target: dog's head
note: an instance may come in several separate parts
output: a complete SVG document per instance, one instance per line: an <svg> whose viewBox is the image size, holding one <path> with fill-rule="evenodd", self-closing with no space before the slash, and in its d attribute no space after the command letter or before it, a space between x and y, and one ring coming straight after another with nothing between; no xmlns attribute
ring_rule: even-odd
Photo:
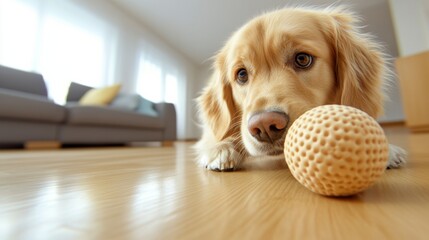
<svg viewBox="0 0 429 240"><path fill-rule="evenodd" d="M246 149L252 155L277 155L283 152L284 141L287 130L293 121L306 111L316 106L333 103L347 105L361 109L376 118L382 111L382 93L381 89L384 67L384 63L377 46L365 35L358 32L354 25L354 16L340 9L318 11L316 10L284 9L263 15L251 21L236 32L216 56L212 78L199 99L199 106L204 120L218 141L239 134Z"/></svg>

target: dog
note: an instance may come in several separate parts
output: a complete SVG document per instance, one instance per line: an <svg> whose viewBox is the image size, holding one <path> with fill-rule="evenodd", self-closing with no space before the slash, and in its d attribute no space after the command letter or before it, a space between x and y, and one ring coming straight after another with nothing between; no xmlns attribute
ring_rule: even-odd
<svg viewBox="0 0 429 240"><path fill-rule="evenodd" d="M254 156L272 156L284 159L283 151L285 138L288 128L301 114L314 107L327 104L338 104L351 106L362 110L375 118L382 114L384 97L383 91L388 70L380 47L369 35L359 32L355 15L340 7L323 9L286 8L263 14L250 21L234 33L215 57L213 75L197 100L203 134L196 146L199 164L213 171L232 171L238 169L247 158ZM397 167L405 163L405 152L401 148L391 145L388 167Z"/></svg>

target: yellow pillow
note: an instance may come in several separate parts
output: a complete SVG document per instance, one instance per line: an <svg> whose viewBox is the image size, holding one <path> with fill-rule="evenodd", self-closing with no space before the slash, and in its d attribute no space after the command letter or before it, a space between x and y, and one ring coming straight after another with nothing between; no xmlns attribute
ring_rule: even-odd
<svg viewBox="0 0 429 240"><path fill-rule="evenodd" d="M114 85L102 88L96 89L92 89L85 93L79 101L80 105L106 105L110 103L117 95L121 87L121 84L114 84Z"/></svg>

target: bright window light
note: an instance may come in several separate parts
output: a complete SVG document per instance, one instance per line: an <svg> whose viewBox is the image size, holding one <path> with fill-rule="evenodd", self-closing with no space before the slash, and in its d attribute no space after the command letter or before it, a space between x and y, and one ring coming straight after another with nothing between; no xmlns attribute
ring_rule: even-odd
<svg viewBox="0 0 429 240"><path fill-rule="evenodd" d="M18 1L3 0L0 4L0 62L1 64L18 68L25 70L32 70L34 62L35 52L37 40L38 23L39 17L33 6L31 6Z"/></svg>
<svg viewBox="0 0 429 240"><path fill-rule="evenodd" d="M160 67L146 60L142 59L140 63L137 86L137 92L149 100L155 102L159 102L163 100L163 84L162 73Z"/></svg>
<svg viewBox="0 0 429 240"><path fill-rule="evenodd" d="M57 18L51 17L47 19L42 32L43 40L40 60L40 67L47 82L51 97L57 102L64 103L68 87L71 81L95 87L101 87L105 81L104 70L105 66L104 41L100 36Z"/></svg>
<svg viewBox="0 0 429 240"><path fill-rule="evenodd" d="M168 102L173 103L177 103L178 99L178 86L177 81L178 83L177 77L173 75L167 74L166 78L165 91L165 101Z"/></svg>

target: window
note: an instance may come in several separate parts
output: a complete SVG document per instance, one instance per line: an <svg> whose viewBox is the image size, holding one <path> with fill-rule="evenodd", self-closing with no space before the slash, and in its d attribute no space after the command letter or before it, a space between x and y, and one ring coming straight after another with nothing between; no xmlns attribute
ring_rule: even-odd
<svg viewBox="0 0 429 240"><path fill-rule="evenodd" d="M99 88L107 82L108 44L105 30L106 26L89 13L79 8L69 1L53 2L41 0L1 0L0 5L0 64L15 68L43 73L48 89L49 96L57 103L64 103L68 87L71 81Z"/></svg>
<svg viewBox="0 0 429 240"><path fill-rule="evenodd" d="M165 101L168 102L174 103L178 103L178 88L177 83L178 81L176 76L169 74L166 75L165 88Z"/></svg>
<svg viewBox="0 0 429 240"><path fill-rule="evenodd" d="M171 73L166 73L165 69L170 69L165 65L163 70L162 68L163 67L152 62L146 58L142 57L140 60L137 83L137 92L147 99L154 102L159 102L163 101L178 104L178 80L176 76Z"/></svg>
<svg viewBox="0 0 429 240"><path fill-rule="evenodd" d="M36 51L37 40L37 33L39 25L39 16L34 7L30 5L17 1L5 0L0 3L0 64L9 66L25 70L32 70Z"/></svg>
<svg viewBox="0 0 429 240"><path fill-rule="evenodd" d="M48 85L48 89L51 89L50 96L57 102L63 103L70 82L76 82L94 87L98 87L102 86L106 78L103 73L105 66L104 40L98 35L55 17L48 17L43 25L41 51L39 58L40 69L43 74Z"/></svg>
<svg viewBox="0 0 429 240"><path fill-rule="evenodd" d="M146 60L142 59L141 58L140 63L137 84L137 92L147 99L154 102L159 102L163 100L163 81L161 69L156 65Z"/></svg>

